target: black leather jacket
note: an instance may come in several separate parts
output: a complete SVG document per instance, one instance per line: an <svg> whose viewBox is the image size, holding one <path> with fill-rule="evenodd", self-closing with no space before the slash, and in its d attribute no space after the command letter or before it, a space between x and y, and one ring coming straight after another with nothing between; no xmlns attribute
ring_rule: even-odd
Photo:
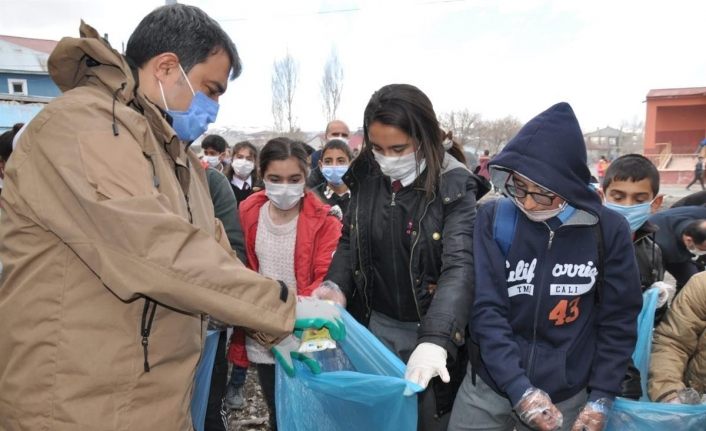
<svg viewBox="0 0 706 431"><path fill-rule="evenodd" d="M487 190L465 167L447 154L443 163L441 178L437 191L431 199L422 198L413 218L411 254L410 262L400 262L401 266L407 268L415 296L417 312L420 316L419 342L431 342L446 348L452 358L456 355L458 347L464 344L466 327L473 298L474 285L472 247L472 236L476 202ZM350 313L364 324L368 323L371 311L372 286L371 237L371 225L377 220L371 210L373 199L377 199L386 180L370 155L361 154L344 178L352 193L350 205L344 221L343 233L326 278L338 284L347 296ZM424 190L414 190L424 196Z"/></svg>

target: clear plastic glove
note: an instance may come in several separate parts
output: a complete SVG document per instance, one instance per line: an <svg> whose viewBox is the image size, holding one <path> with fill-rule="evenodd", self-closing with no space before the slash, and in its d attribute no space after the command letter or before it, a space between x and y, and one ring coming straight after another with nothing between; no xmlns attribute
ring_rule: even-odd
<svg viewBox="0 0 706 431"><path fill-rule="evenodd" d="M405 374L405 379L417 384L423 388L426 388L429 382L433 377L438 376L447 384L450 380L450 376L446 367L447 353L446 349L432 343L420 343L412 353L408 361Z"/></svg>
<svg viewBox="0 0 706 431"><path fill-rule="evenodd" d="M295 374L293 360L299 360L305 363L314 374L317 374L321 373L321 368L318 362L308 353L299 353L300 340L296 337L292 335L289 335L280 342L271 349L271 350L275 358L289 377L293 377Z"/></svg>
<svg viewBox="0 0 706 431"><path fill-rule="evenodd" d="M701 397L699 393L695 389L691 388L685 388L677 391L675 396L666 402L676 404L691 404L693 405L701 403Z"/></svg>
<svg viewBox="0 0 706 431"><path fill-rule="evenodd" d="M532 387L527 389L520 400L514 407L514 409L521 420L526 424L535 429L542 431L552 431L560 429L563 423L563 417L561 413L552 402L549 396L543 391L537 388Z"/></svg>
<svg viewBox="0 0 706 431"><path fill-rule="evenodd" d="M329 280L325 280L312 292L312 296L324 300L329 300L334 302L338 304L342 307L346 307L346 299L345 295L337 284Z"/></svg>
<svg viewBox="0 0 706 431"><path fill-rule="evenodd" d="M340 311L337 306L329 302L313 297L304 297L298 296L296 306L294 330L302 330L311 328L318 329L326 327L334 340L341 340L345 338L345 326L341 318Z"/></svg>
<svg viewBox="0 0 706 431"><path fill-rule="evenodd" d="M602 431L604 426L607 414L610 409L611 401L605 398L602 398L595 401L588 402L580 412L571 429L571 431Z"/></svg>
<svg viewBox="0 0 706 431"><path fill-rule="evenodd" d="M674 297L676 293L676 288L674 286L662 281L657 281L651 285L651 288L654 287L658 288L659 292L658 297L657 308L662 307L666 304L670 303Z"/></svg>

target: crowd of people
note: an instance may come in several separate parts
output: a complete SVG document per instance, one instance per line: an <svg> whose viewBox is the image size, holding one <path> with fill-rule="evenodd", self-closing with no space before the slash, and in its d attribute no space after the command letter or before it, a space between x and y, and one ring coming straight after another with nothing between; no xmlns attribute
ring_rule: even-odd
<svg viewBox="0 0 706 431"><path fill-rule="evenodd" d="M698 257L706 253L706 207L690 205L661 211L659 172L649 160L635 153L619 157L600 171L600 190L593 189L583 137L572 107L560 102L534 117L493 158L485 151L474 174L467 166L462 146L441 129L431 101L420 89L408 84L389 84L374 92L363 112L363 144L354 151L349 145L350 129L339 119L327 124L322 149L285 137L274 137L260 148L247 140L231 145L215 133L202 138L202 159L189 147L217 117L219 97L242 70L236 46L216 22L197 7L176 4L157 8L140 22L121 55L88 24L81 24L80 38L63 38L49 59L49 70L63 93L28 123L0 136L1 217L0 222L0 328L0 428L4 430L145 429L163 430L192 429L189 404L206 328L219 331L204 429L227 430L227 411L244 407L243 388L248 368L254 369L268 406L270 429L277 429L275 363L295 379L294 360L302 359L317 373L317 363L297 353L299 330L326 327L334 339L343 339L339 304L406 364L405 378L424 389L418 395L418 430L602 430L616 396L639 399L644 379L652 401L695 404L706 390L706 277ZM631 362L644 290L659 290L652 366L642 377ZM676 287L664 282L665 269L676 277Z"/></svg>

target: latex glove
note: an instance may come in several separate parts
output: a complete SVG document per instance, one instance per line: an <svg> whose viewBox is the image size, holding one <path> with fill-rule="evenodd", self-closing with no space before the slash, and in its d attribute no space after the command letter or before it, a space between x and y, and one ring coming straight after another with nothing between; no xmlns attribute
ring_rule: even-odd
<svg viewBox="0 0 706 431"><path fill-rule="evenodd" d="M447 354L447 350L435 344L426 342L418 345L412 353L408 361L405 374L405 379L417 384L423 388L426 388L429 382L433 377L438 376L447 384L450 380L450 376L446 366Z"/></svg>
<svg viewBox="0 0 706 431"><path fill-rule="evenodd" d="M295 371L293 361L295 359L299 360L305 363L314 374L318 374L321 373L321 368L318 362L308 353L299 353L298 349L300 345L300 340L293 335L289 335L280 342L271 349L271 350L275 358L289 377L293 377L295 375Z"/></svg>
<svg viewBox="0 0 706 431"><path fill-rule="evenodd" d="M691 404L693 405L701 403L701 397L695 389L691 388L685 388L677 391L675 397L666 402L674 404Z"/></svg>
<svg viewBox="0 0 706 431"><path fill-rule="evenodd" d="M312 292L312 296L324 300L329 300L334 302L345 308L346 304L346 298L339 286L335 283L329 280L325 280Z"/></svg>
<svg viewBox="0 0 706 431"><path fill-rule="evenodd" d="M662 281L657 281L650 286L658 288L659 292L657 304L658 308L670 303L676 294L676 290L675 286L669 284Z"/></svg>
<svg viewBox="0 0 706 431"><path fill-rule="evenodd" d="M513 408L523 422L533 428L542 431L552 431L560 429L563 423L563 417L561 413L552 402L549 396L543 391L537 388L532 387L527 389L520 400Z"/></svg>
<svg viewBox="0 0 706 431"><path fill-rule="evenodd" d="M298 296L296 305L294 330L302 330L311 328L320 329L325 326L334 340L341 340L345 338L345 325L341 319L340 310L332 303L311 297L304 297Z"/></svg>
<svg viewBox="0 0 706 431"><path fill-rule="evenodd" d="M588 402L580 412L571 429L571 431L599 431L603 430L608 411L610 410L611 401L605 398L602 398L595 401Z"/></svg>

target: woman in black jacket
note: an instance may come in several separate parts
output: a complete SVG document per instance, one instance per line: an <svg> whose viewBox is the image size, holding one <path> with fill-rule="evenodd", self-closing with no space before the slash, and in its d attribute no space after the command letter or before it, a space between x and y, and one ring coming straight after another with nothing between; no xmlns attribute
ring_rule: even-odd
<svg viewBox="0 0 706 431"><path fill-rule="evenodd" d="M432 386L419 395L419 430L445 430L456 391L463 377L466 359L464 347L465 331L473 296L472 237L476 200L487 191L462 162L447 154L446 149L463 156L440 129L430 100L418 89L410 85L395 84L383 87L372 96L364 112L364 145L360 154L351 165L344 179L352 193L341 239L323 286L314 294L347 303L349 311L407 364L406 378L426 388L431 379ZM338 296L331 284L337 285L346 297Z"/></svg>

